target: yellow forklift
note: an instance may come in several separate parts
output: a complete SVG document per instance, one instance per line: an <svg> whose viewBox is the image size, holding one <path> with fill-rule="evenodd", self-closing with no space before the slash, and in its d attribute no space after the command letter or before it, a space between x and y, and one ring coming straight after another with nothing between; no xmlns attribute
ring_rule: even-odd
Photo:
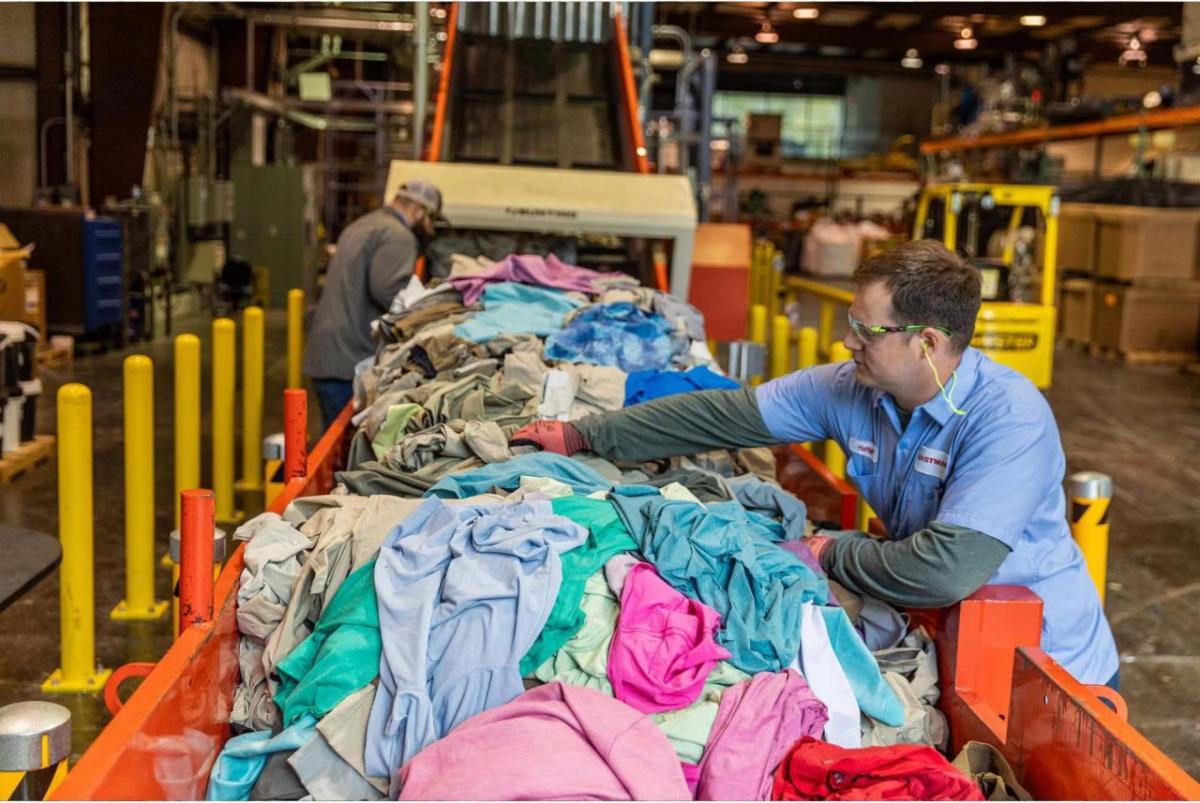
<svg viewBox="0 0 1200 803"><path fill-rule="evenodd" d="M980 269L983 300L972 345L1001 363L1026 375L1042 390L1051 385L1056 324L1056 261L1060 200L1053 186L966 183L931 184L922 191L916 212L913 239L938 239Z"/></svg>

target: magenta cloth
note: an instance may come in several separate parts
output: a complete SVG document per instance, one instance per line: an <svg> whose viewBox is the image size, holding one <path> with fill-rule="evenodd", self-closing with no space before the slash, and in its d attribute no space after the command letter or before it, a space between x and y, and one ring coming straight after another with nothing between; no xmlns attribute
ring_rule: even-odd
<svg viewBox="0 0 1200 803"><path fill-rule="evenodd" d="M607 671L615 698L647 714L686 708L699 697L707 677L719 660L731 657L729 652L715 641L720 616L707 605L684 596L661 579L649 563L639 562L628 570L622 590L618 620L611 641Z"/></svg>
<svg viewBox="0 0 1200 803"><path fill-rule="evenodd" d="M789 669L777 673L758 673L750 680L731 687L723 693L707 745L699 765L700 779L696 789L696 800L770 800L774 772L794 744L805 736L820 738L828 718L826 706L817 699L799 672Z"/></svg>
<svg viewBox="0 0 1200 803"><path fill-rule="evenodd" d="M680 762L688 788L694 797L699 780L699 769L698 765L693 764L686 762Z"/></svg>
<svg viewBox="0 0 1200 803"><path fill-rule="evenodd" d="M564 263L552 254L544 258L537 255L519 255L513 254L481 272L459 277L452 277L450 281L454 288L462 293L464 306L474 305L480 299L487 284L508 281L572 291L596 294L602 291L593 282L604 274Z"/></svg>
<svg viewBox="0 0 1200 803"><path fill-rule="evenodd" d="M528 691L508 703L470 718L413 757L399 772L400 800L535 800L568 799L628 800L635 799L692 800L677 756L671 743L653 720L609 696L590 689L554 682Z"/></svg>

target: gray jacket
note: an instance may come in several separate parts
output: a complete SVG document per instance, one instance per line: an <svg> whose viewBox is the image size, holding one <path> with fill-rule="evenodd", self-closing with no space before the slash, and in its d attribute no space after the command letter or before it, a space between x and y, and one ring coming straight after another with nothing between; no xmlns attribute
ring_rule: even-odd
<svg viewBox="0 0 1200 803"><path fill-rule="evenodd" d="M355 364L375 352L369 324L387 310L392 300L412 275L419 249L417 239L398 214L389 207L382 207L355 220L340 235L310 330L306 336L306 347L303 367L305 374L314 379L352 380Z"/></svg>

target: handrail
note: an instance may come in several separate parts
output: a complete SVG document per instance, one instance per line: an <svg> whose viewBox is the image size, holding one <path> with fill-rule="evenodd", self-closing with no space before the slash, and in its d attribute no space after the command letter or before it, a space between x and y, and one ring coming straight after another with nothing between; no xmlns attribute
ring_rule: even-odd
<svg viewBox="0 0 1200 803"><path fill-rule="evenodd" d="M824 283L819 280L796 277L787 277L783 280L786 289L809 293L823 299L843 304L848 306L853 300L854 295L853 291L837 287Z"/></svg>

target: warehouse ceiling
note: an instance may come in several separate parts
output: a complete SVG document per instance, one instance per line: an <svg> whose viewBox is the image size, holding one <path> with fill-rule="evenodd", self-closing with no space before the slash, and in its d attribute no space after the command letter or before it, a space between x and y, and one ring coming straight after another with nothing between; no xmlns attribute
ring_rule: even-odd
<svg viewBox="0 0 1200 803"><path fill-rule="evenodd" d="M691 33L697 45L727 51L740 48L748 54L797 55L809 57L869 59L897 63L915 48L927 70L942 62L1001 61L1010 54L1037 60L1050 44L1095 62L1108 60L1136 65L1173 66L1172 48L1180 39L1182 4L1177 2L1095 3L805 3L801 2L659 3L657 22L678 25Z"/></svg>

